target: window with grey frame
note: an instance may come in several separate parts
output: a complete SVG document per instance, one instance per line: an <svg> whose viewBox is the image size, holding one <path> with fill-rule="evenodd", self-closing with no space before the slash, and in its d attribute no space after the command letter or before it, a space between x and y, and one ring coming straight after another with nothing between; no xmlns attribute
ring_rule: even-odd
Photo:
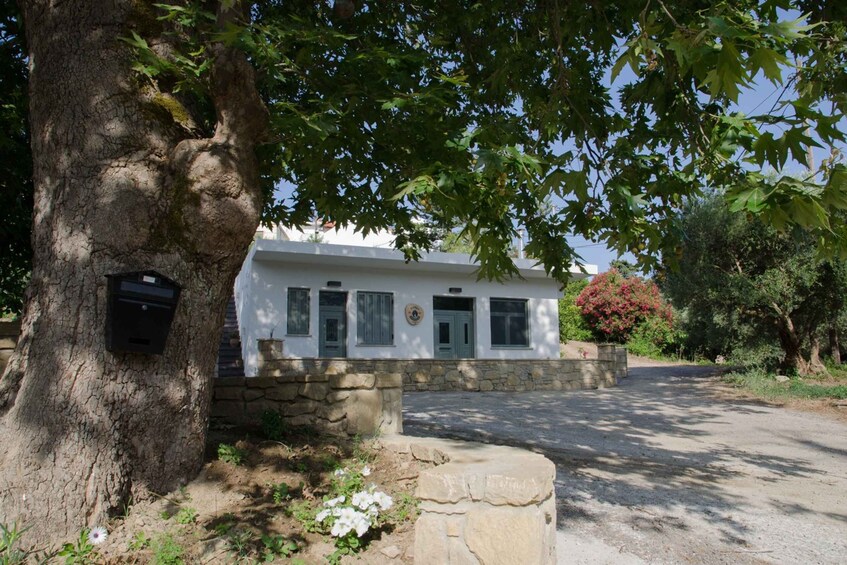
<svg viewBox="0 0 847 565"><path fill-rule="evenodd" d="M529 347L529 332L528 301L524 299L514 299L492 298L490 304L491 342L492 347Z"/></svg>
<svg viewBox="0 0 847 565"><path fill-rule="evenodd" d="M362 345L393 345L394 335L393 294L385 292L374 292L358 291L357 296L357 344Z"/></svg>
<svg viewBox="0 0 847 565"><path fill-rule="evenodd" d="M309 335L310 307L310 289L306 288L288 288L287 319L287 335Z"/></svg>

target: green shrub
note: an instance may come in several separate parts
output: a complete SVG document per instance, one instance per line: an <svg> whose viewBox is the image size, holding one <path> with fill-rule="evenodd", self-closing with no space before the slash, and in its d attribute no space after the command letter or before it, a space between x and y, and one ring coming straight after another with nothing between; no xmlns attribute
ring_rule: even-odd
<svg viewBox="0 0 847 565"><path fill-rule="evenodd" d="M650 316L640 323L631 334L626 346L629 352L635 355L653 358L659 358L672 353L678 353L684 341L685 337L681 331L674 328L669 320L663 317L655 316Z"/></svg>
<svg viewBox="0 0 847 565"><path fill-rule="evenodd" d="M749 369L758 369L764 372L776 370L781 364L784 354L778 344L774 343L761 343L757 344L752 344L748 346L738 345L729 352L728 361L731 365L736 365L745 367Z"/></svg>
<svg viewBox="0 0 847 565"><path fill-rule="evenodd" d="M566 342L571 340L582 341L588 341L592 339L592 333L585 321L582 315L579 307L575 303L577 297L587 285L588 281L584 279L569 282L565 289L563 298L559 300L558 306L559 314L559 320L560 342Z"/></svg>

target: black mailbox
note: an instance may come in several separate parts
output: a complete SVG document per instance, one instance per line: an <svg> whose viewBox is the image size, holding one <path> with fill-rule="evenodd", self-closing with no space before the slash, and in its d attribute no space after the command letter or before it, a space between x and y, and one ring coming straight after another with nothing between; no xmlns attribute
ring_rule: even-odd
<svg viewBox="0 0 847 565"><path fill-rule="evenodd" d="M160 355L164 349L180 293L181 287L171 280L154 271L145 271L108 275L108 298L106 320L106 350L111 351L126 351Z"/></svg>

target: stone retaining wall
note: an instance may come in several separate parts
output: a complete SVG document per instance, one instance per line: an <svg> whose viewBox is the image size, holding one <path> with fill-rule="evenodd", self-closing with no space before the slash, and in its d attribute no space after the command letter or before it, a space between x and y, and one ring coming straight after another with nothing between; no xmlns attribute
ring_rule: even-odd
<svg viewBox="0 0 847 565"><path fill-rule="evenodd" d="M551 360L503 360L481 359L448 360L416 359L314 359L308 360L286 359L273 359L260 362L259 376L276 376L298 371L329 371L333 374L356 374L389 375L401 379L403 390L407 392L424 391L514 391L591 389L608 387L617 385L617 378L626 374L625 356L622 364L614 359L602 360L598 359L580 360L557 359Z"/></svg>
<svg viewBox="0 0 847 565"><path fill-rule="evenodd" d="M310 425L326 431L351 434L398 433L402 431L402 391L513 391L590 389L615 386L618 378L626 375L625 349L605 346L603 359L575 360L504 360L482 359L447 360L419 359L284 359L281 340L259 340L259 376L251 378L217 378L215 384L212 417L236 424L257 423L265 410L279 411L290 425Z"/></svg>
<svg viewBox="0 0 847 565"><path fill-rule="evenodd" d="M551 565L556 563L556 510L554 486L555 465L543 456L516 448L428 438L388 437L381 441L388 448L437 465L420 473L415 496L420 499L420 515L415 525L414 561L416 565L466 565L508 563Z"/></svg>
<svg viewBox="0 0 847 565"><path fill-rule="evenodd" d="M20 321L5 321L0 321L0 375L2 375L16 345L20 330Z"/></svg>
<svg viewBox="0 0 847 565"><path fill-rule="evenodd" d="M499 391L569 390L604 388L617 385L616 375L620 370L616 362L609 360L572 360L564 359L542 360L511 360L465 359L461 360L424 360L398 361L399 366L395 370L402 373L404 391L476 391L480 392Z"/></svg>
<svg viewBox="0 0 847 565"><path fill-rule="evenodd" d="M262 413L268 410L279 412L287 424L294 426L307 425L330 433L372 435L376 433L402 433L402 392L400 375L385 373L355 373L339 371L335 363L328 363L321 360L290 360L284 370L265 368L261 376L252 378L216 378L214 384L214 395L211 415L213 419L240 425L260 422Z"/></svg>

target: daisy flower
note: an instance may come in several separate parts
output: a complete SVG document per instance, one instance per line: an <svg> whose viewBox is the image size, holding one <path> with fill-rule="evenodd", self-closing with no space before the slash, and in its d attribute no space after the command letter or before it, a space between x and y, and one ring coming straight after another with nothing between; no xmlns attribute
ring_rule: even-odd
<svg viewBox="0 0 847 565"><path fill-rule="evenodd" d="M108 534L106 528L99 526L90 529L88 536L88 540L94 545L99 545L105 542L108 538Z"/></svg>

